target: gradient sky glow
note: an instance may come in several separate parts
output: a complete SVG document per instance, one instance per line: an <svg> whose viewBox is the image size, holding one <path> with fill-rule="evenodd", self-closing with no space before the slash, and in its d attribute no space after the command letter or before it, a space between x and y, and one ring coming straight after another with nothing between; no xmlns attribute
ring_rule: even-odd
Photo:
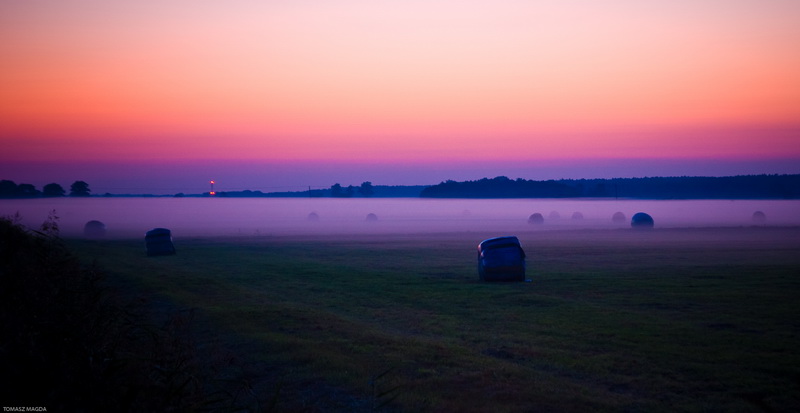
<svg viewBox="0 0 800 413"><path fill-rule="evenodd" d="M233 187L266 188L288 185L358 184L368 179L376 184L431 184L446 179L473 179L497 175L534 179L702 174L800 173L800 2L793 0L606 1L438 0L427 1L351 0L331 1L91 0L7 0L0 7L0 178L41 185L61 179L81 179L114 189L173 170L163 188L195 187L211 178ZM697 163L726 167L697 170Z"/></svg>

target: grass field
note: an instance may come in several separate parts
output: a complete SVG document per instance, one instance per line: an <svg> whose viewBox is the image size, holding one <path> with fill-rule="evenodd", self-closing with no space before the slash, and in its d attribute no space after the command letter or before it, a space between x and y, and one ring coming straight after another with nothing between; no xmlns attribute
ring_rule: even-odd
<svg viewBox="0 0 800 413"><path fill-rule="evenodd" d="M800 227L664 229L645 232L626 230L592 230L523 232L518 234L528 256L528 283L489 284L477 282L476 246L482 239L503 234L365 235L346 237L265 237L176 239L177 256L145 257L142 239L96 241L73 239L67 242L85 261L96 259L120 284L146 295L152 305L195 310L198 347L237 361L261 408L279 411L368 411L372 410L481 412L566 411L792 411L800 406Z"/></svg>

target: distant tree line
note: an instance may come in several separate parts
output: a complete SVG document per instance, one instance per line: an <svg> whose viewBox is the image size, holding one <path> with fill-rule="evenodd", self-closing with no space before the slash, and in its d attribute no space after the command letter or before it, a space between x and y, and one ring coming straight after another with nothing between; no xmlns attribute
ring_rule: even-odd
<svg viewBox="0 0 800 413"><path fill-rule="evenodd" d="M51 183L44 186L41 191L31 184L17 184L10 180L0 180L0 198L28 198L51 197L62 197L66 196L66 192L62 186L56 183ZM76 197L87 197L92 195L88 184L83 181L75 181L70 187L70 191L69 196Z"/></svg>
<svg viewBox="0 0 800 413"><path fill-rule="evenodd" d="M520 179L513 180L503 176L472 181L457 182L450 180L423 189L420 196L431 198L560 198L585 197L661 199L800 199L800 175L743 175L727 177L660 177L537 181Z"/></svg>
<svg viewBox="0 0 800 413"><path fill-rule="evenodd" d="M536 181L520 179L512 180L504 176L500 176L492 179L486 178L474 181L459 182L450 180L426 188L421 192L420 197L445 198L455 197L460 198L524 198L528 197L547 198L558 198L579 196L579 192L573 187L557 181Z"/></svg>
<svg viewBox="0 0 800 413"><path fill-rule="evenodd" d="M214 196L225 197L322 197L349 198L354 197L370 197L375 195L375 189L371 182L365 181L358 187L351 185L344 187L337 182L328 189L321 189L298 192L278 192L266 193L259 191L246 190L240 191L219 191ZM211 196L207 192L205 196Z"/></svg>
<svg viewBox="0 0 800 413"><path fill-rule="evenodd" d="M330 190L330 197L345 198L353 197L357 195L363 197L371 197L374 193L373 187L371 182L367 181L362 183L360 187L356 188L351 185L344 189L339 183L333 185Z"/></svg>

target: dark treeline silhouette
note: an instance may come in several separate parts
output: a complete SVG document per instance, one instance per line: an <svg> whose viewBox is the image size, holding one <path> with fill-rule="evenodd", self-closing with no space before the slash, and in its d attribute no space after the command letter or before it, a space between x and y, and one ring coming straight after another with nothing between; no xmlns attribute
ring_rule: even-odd
<svg viewBox="0 0 800 413"><path fill-rule="evenodd" d="M233 191L222 191L216 192L215 196L220 197L312 197L317 198L332 197L337 198L394 197L418 197L425 186L420 185L416 186L392 186L374 185L367 180L357 187L352 185L345 187L338 183L334 184L330 188L320 189L310 189L306 191L270 192L255 191L251 190ZM209 192L204 194L204 196L210 196Z"/></svg>
<svg viewBox="0 0 800 413"><path fill-rule="evenodd" d="M662 199L796 199L800 197L800 175L745 175L726 177L662 177L562 180L537 181L520 179L512 180L503 176L490 179L486 178L474 181L457 182L451 180L425 188L421 193L420 197L441 198L553 198L586 197Z"/></svg>
<svg viewBox="0 0 800 413"><path fill-rule="evenodd" d="M485 178L480 180L460 182L449 180L436 185L425 188L419 196L423 197L446 198L454 197L459 198L524 198L528 197L547 198L580 197L580 192L574 187L558 181L536 181L520 179L512 180L503 176L491 179Z"/></svg>
<svg viewBox="0 0 800 413"><path fill-rule="evenodd" d="M27 198L50 197L62 197L66 195L64 188L60 185L56 183L51 183L44 186L40 192L34 185L22 183L18 184L10 180L0 180L0 198ZM87 183L83 181L75 181L70 187L70 196L79 197L84 197L91 196L91 192Z"/></svg>
<svg viewBox="0 0 800 413"><path fill-rule="evenodd" d="M330 196L340 198L348 198L356 196L365 197L370 197L374 194L374 190L371 182L367 181L362 183L360 187L357 188L351 185L344 189L339 183L333 185L330 190Z"/></svg>
<svg viewBox="0 0 800 413"><path fill-rule="evenodd" d="M321 197L345 198L384 197L471 198L620 198L665 199L800 199L800 174L788 175L747 175L723 177L660 177L593 179L569 179L540 181L518 178L513 180L504 176L459 182L450 180L431 186L382 186L366 181L359 186L335 184L329 188L284 192L266 192L249 190L216 192L215 197ZM0 198L66 197L66 192L58 183L45 184L41 192L30 184L17 184L9 180L0 180ZM89 185L83 181L76 181L70 186L69 197L91 197ZM207 193L190 195L179 193L173 196L213 196ZM103 196L134 196L130 195L113 195L107 193ZM139 196L156 196L152 195L134 195Z"/></svg>

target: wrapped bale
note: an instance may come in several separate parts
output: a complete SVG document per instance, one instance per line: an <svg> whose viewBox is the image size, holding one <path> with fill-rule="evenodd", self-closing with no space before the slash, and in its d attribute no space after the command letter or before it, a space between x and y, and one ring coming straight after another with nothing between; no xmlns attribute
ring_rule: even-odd
<svg viewBox="0 0 800 413"><path fill-rule="evenodd" d="M172 239L170 230L165 228L154 228L146 233L145 239L147 254L149 256L170 255L174 255L176 252Z"/></svg>
<svg viewBox="0 0 800 413"><path fill-rule="evenodd" d="M482 281L525 281L526 262L525 261L526 256L516 236L506 236L502 237L491 238L483 241L478 245L478 267L479 279Z"/></svg>

